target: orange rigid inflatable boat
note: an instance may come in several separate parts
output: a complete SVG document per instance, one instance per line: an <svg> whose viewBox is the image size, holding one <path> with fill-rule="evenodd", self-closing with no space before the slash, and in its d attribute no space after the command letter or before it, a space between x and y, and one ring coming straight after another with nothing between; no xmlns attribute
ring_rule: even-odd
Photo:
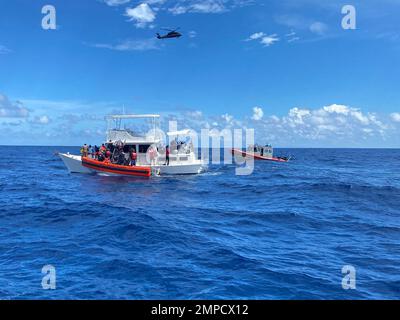
<svg viewBox="0 0 400 320"><path fill-rule="evenodd" d="M115 175L135 176L144 177L151 177L151 167L128 166L113 164L109 162L103 162L93 159L85 157L82 157L82 165L87 168L97 171L114 174Z"/></svg>

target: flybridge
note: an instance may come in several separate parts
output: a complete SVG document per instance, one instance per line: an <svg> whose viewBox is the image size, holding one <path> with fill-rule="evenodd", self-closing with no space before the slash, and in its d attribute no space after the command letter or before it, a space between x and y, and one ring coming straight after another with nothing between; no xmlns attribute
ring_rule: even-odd
<svg viewBox="0 0 400 320"><path fill-rule="evenodd" d="M117 114L113 115L109 115L105 116L105 120L106 120L108 124L107 133L107 140L114 140L116 137L110 137L110 134L114 134L116 133L121 134L120 130L125 132L125 133L130 135L134 135L132 131L126 128L122 128L122 124L125 120L129 120L148 119L151 121L151 135L154 136L156 135L156 131L159 126L159 121L160 115L156 114ZM154 142L158 139L156 139L152 142Z"/></svg>
<svg viewBox="0 0 400 320"><path fill-rule="evenodd" d="M157 134L157 130L159 127L159 119L160 115L154 114L122 114L120 115L109 115L104 118L107 120L107 131L106 138L108 142L122 141L128 143L150 144L156 144L161 142L160 138ZM135 126L137 130L133 130L129 127L133 126L130 122L135 120L145 120L147 124L140 126Z"/></svg>

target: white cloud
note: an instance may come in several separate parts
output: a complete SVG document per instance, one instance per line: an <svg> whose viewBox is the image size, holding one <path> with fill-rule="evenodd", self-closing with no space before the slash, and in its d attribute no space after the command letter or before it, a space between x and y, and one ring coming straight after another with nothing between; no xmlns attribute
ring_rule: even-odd
<svg viewBox="0 0 400 320"><path fill-rule="evenodd" d="M280 40L277 35L278 34L274 34L268 35L263 32L258 32L249 36L245 41L254 41L256 40L260 42L263 46L268 47L272 45Z"/></svg>
<svg viewBox="0 0 400 320"><path fill-rule="evenodd" d="M187 13L198 13L213 14L227 12L235 8L245 6L253 3L252 1L242 0L176 0L173 5L166 10L175 15L179 15Z"/></svg>
<svg viewBox="0 0 400 320"><path fill-rule="evenodd" d="M273 45L274 43L279 41L280 39L276 36L278 35L274 34L272 35L263 37L260 42L265 46L268 46L266 47Z"/></svg>
<svg viewBox="0 0 400 320"><path fill-rule="evenodd" d="M267 35L263 32L257 32L253 34L248 37L245 41L250 41L259 39Z"/></svg>
<svg viewBox="0 0 400 320"><path fill-rule="evenodd" d="M136 27L141 28L143 28L154 21L156 17L156 15L151 8L147 3L142 3L137 6L138 7L132 8L126 8L126 13L125 13L130 19L130 20L135 22Z"/></svg>
<svg viewBox="0 0 400 320"><path fill-rule="evenodd" d="M98 44L90 45L97 48L102 48L119 51L140 51L155 50L159 49L157 41L153 38L152 38L147 39L131 40L126 40L117 44Z"/></svg>
<svg viewBox="0 0 400 320"><path fill-rule="evenodd" d="M0 45L0 54L7 54L11 52L11 50L6 47L2 45Z"/></svg>
<svg viewBox="0 0 400 320"><path fill-rule="evenodd" d="M334 113L347 115L350 111L349 107L348 107L344 105L332 104L333 105L323 107L323 110L329 113Z"/></svg>
<svg viewBox="0 0 400 320"><path fill-rule="evenodd" d="M304 118L310 115L311 114L310 110L306 109L301 109L296 107L289 110L289 117L291 124L304 124Z"/></svg>
<svg viewBox="0 0 400 320"><path fill-rule="evenodd" d="M201 119L203 118L203 114L202 111L196 110L194 111L190 111L186 112L186 115L191 118L196 119Z"/></svg>
<svg viewBox="0 0 400 320"><path fill-rule="evenodd" d="M292 37L296 36L296 32L292 31L289 33L284 35L287 37Z"/></svg>
<svg viewBox="0 0 400 320"><path fill-rule="evenodd" d="M300 37L294 37L292 38L287 40L288 43L292 43L293 42L301 40L300 39Z"/></svg>
<svg viewBox="0 0 400 320"><path fill-rule="evenodd" d="M377 137L385 138L388 126L378 119L376 115L372 113L363 113L360 109L338 104L333 104L319 109L297 108L292 108L289 112L287 116L280 118L280 122L287 130L289 135L296 137L296 136L310 140L321 140L332 139L333 142L338 139L347 143L346 139L357 141L366 134Z"/></svg>
<svg viewBox="0 0 400 320"><path fill-rule="evenodd" d="M187 13L189 10L189 8L184 6L178 5L177 5L173 7L168 9L168 11L175 15L179 15Z"/></svg>
<svg viewBox="0 0 400 320"><path fill-rule="evenodd" d="M275 115L273 115L269 117L269 119L275 122L279 122L280 120L280 118Z"/></svg>
<svg viewBox="0 0 400 320"><path fill-rule="evenodd" d="M143 28L148 24L155 20L155 12L163 11L168 12L174 15L180 15L188 13L219 14L218 13L228 12L233 9L254 4L253 0L175 0L171 1L163 0L143 0L135 2L140 4L136 7L127 9L126 15L131 17L131 19L135 21L138 27ZM107 5L116 7L131 2L130 0L100 0L107 4ZM147 21L152 19L152 21Z"/></svg>
<svg viewBox="0 0 400 320"><path fill-rule="evenodd" d="M0 94L0 117L15 118L24 118L28 117L29 113L29 110L23 106L23 105L20 101L12 102L8 99L8 97L2 94Z"/></svg>
<svg viewBox="0 0 400 320"><path fill-rule="evenodd" d="M289 32L291 33L285 34L286 39L287 37L287 42L290 43L300 40L300 38L301 37L297 36L297 33L293 31Z"/></svg>
<svg viewBox="0 0 400 320"><path fill-rule="evenodd" d="M256 121L258 121L262 119L264 115L264 113L261 107L254 107L253 110L253 114L252 119Z"/></svg>
<svg viewBox="0 0 400 320"><path fill-rule="evenodd" d="M310 25L310 31L318 35L323 35L327 32L328 28L329 27L325 24L321 22L315 22Z"/></svg>
<svg viewBox="0 0 400 320"><path fill-rule="evenodd" d="M369 128L363 128L362 131L366 133L371 134L373 133L373 130Z"/></svg>
<svg viewBox="0 0 400 320"><path fill-rule="evenodd" d="M150 5L159 5L163 4L168 0L146 0L141 2L146 3Z"/></svg>
<svg viewBox="0 0 400 320"><path fill-rule="evenodd" d="M192 12L209 13L218 13L222 12L226 10L224 5L222 1L208 0L204 0L199 2L192 4L191 9Z"/></svg>
<svg viewBox="0 0 400 320"><path fill-rule="evenodd" d="M400 113L392 113L390 116L392 120L396 122L400 122Z"/></svg>
<svg viewBox="0 0 400 320"><path fill-rule="evenodd" d="M364 115L361 111L355 110L356 111L351 111L351 115L361 123L365 125L368 125L370 121L370 119L369 117Z"/></svg>
<svg viewBox="0 0 400 320"><path fill-rule="evenodd" d="M234 118L233 116L226 113L227 114L222 115L221 118L227 122L225 123L230 123L228 124L232 123L232 122Z"/></svg>
<svg viewBox="0 0 400 320"><path fill-rule="evenodd" d="M197 32L195 31L191 31L188 33L188 37L191 38L195 38L197 36Z"/></svg>
<svg viewBox="0 0 400 320"><path fill-rule="evenodd" d="M283 14L285 15L281 15L275 16L275 21L280 24L290 28L299 29L306 29L309 27L310 21L304 17L298 14Z"/></svg>
<svg viewBox="0 0 400 320"><path fill-rule="evenodd" d="M117 6L125 4L131 1L129 0L104 0L105 3L110 6Z"/></svg>
<svg viewBox="0 0 400 320"><path fill-rule="evenodd" d="M105 3L110 6L118 6L126 4L132 1L130 0L101 0ZM168 0L142 0L141 3L144 3L150 5L159 6L164 4ZM158 11L158 7L156 8Z"/></svg>
<svg viewBox="0 0 400 320"><path fill-rule="evenodd" d="M260 106L252 108L252 116L237 120L232 114L225 113L218 117L208 116L199 111L196 118L197 112L185 114L181 120L186 125L195 130L212 127L218 130L240 128L255 128L256 140L260 143L272 143L278 146L307 147L352 147L381 146L396 143L399 128L383 121L388 117L379 118L377 114L369 112L363 112L361 109L341 104L331 104L314 109L301 107L291 108L286 115L279 116L266 114Z"/></svg>
<svg viewBox="0 0 400 320"><path fill-rule="evenodd" d="M42 115L44 116L35 116L32 122L32 123L37 124L39 124L46 125L50 123L50 118L46 115Z"/></svg>

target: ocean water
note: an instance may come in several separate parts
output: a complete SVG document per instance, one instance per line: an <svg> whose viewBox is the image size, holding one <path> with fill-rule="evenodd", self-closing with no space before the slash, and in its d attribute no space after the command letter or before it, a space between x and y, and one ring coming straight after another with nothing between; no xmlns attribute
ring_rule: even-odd
<svg viewBox="0 0 400 320"><path fill-rule="evenodd" d="M296 159L289 163L257 162L254 173L249 176L235 176L235 166L212 165L207 173L197 176L138 178L106 177L68 173L60 159L53 154L55 150L74 153L80 148L66 147L0 147L0 299L400 299L400 150L334 149L302 149L278 150L277 153L292 154ZM42 290L42 267L49 264L56 268L56 290ZM356 290L342 289L343 265L355 266L356 274Z"/></svg>

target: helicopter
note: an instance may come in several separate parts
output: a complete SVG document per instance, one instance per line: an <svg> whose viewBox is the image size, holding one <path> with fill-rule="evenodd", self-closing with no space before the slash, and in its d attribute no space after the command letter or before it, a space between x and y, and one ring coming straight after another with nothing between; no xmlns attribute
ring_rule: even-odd
<svg viewBox="0 0 400 320"><path fill-rule="evenodd" d="M163 28L163 30L165 30L169 31L168 33L164 35L160 35L159 33L156 33L157 38L160 39L177 38L181 37L183 35L180 33L176 31L180 29L180 28L175 29L171 29Z"/></svg>

